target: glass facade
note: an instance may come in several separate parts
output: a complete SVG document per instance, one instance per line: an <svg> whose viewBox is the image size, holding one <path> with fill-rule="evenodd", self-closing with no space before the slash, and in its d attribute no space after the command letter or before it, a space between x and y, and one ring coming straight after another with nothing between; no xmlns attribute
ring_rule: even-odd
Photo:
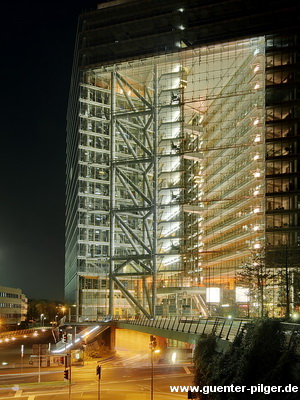
<svg viewBox="0 0 300 400"><path fill-rule="evenodd" d="M130 38L137 55L113 62L112 43L101 42L104 27L95 13L86 19L82 19L77 44L79 51L75 58L68 115L67 163L66 284L66 300L77 305L77 318L97 320L110 313L130 317L138 314L155 315L204 315L233 313L239 315L249 314L250 304L254 314L260 312L257 298L246 293L250 286L241 282L239 275L248 263L258 258L266 271L272 271L271 295L266 297L264 305L272 315L281 315L288 302L293 310L298 308L299 184L298 150L299 146L299 51L298 36L290 34L256 36L207 45L199 44L192 47L175 32L163 54L152 49L152 56L140 56L137 49L142 40ZM184 31L184 10L179 8L169 15L180 17L175 29ZM121 55L130 48L120 44L117 35L115 39ZM282 284L288 281L288 289Z"/></svg>

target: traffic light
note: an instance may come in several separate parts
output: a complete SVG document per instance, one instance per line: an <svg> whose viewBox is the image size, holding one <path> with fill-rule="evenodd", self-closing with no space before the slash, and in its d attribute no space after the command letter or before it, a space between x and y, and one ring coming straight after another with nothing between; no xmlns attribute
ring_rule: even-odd
<svg viewBox="0 0 300 400"><path fill-rule="evenodd" d="M64 370L64 379L67 380L69 379L69 370Z"/></svg>
<svg viewBox="0 0 300 400"><path fill-rule="evenodd" d="M101 366L98 365L96 368L96 376L97 374L100 380L101 377Z"/></svg>
<svg viewBox="0 0 300 400"><path fill-rule="evenodd" d="M150 348L154 349L157 345L156 337L155 337L152 335L150 335Z"/></svg>

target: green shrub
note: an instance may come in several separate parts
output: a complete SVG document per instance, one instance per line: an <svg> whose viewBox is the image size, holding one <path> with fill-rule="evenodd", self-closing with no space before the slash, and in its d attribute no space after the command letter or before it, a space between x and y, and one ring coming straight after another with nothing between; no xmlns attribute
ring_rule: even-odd
<svg viewBox="0 0 300 400"><path fill-rule="evenodd" d="M300 382L299 375L299 365L295 353L296 342L293 346L288 347L285 333L283 332L279 321L270 319L257 319L247 325L226 352L217 354L216 349L217 338L212 335L200 338L195 350L194 357L194 361L196 370L195 377L195 384L201 387L209 385L237 385L239 386L244 385L248 387L260 384L268 386L274 385L276 386L280 385L284 386L290 384L299 386ZM266 394L262 393L258 393L251 395L247 393L213 393L206 395L201 395L201 399L209 399L218 400L247 398L247 394L252 400L261 399L265 399ZM299 397L299 393L274 393L270 394L271 400L279 400L295 399Z"/></svg>

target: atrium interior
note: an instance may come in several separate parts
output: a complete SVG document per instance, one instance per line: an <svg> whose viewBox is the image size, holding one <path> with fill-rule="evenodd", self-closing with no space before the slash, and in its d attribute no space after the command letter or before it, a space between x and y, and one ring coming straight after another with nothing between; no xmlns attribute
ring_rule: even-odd
<svg viewBox="0 0 300 400"><path fill-rule="evenodd" d="M236 296L236 274L253 252L265 246L265 170L265 39L258 37L111 65L99 68L89 68L82 73L80 86L79 203L79 246L80 294L81 314L93 320L112 311L116 315L131 316L141 313L152 315L210 315L219 303L232 304Z"/></svg>

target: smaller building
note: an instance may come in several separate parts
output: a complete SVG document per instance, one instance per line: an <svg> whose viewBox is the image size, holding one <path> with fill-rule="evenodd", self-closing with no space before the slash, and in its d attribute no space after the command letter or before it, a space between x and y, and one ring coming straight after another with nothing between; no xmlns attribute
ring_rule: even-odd
<svg viewBox="0 0 300 400"><path fill-rule="evenodd" d="M27 315L28 300L26 296L22 293L21 289L12 288L8 287L0 286L0 326L9 325L17 325L26 319Z"/></svg>

